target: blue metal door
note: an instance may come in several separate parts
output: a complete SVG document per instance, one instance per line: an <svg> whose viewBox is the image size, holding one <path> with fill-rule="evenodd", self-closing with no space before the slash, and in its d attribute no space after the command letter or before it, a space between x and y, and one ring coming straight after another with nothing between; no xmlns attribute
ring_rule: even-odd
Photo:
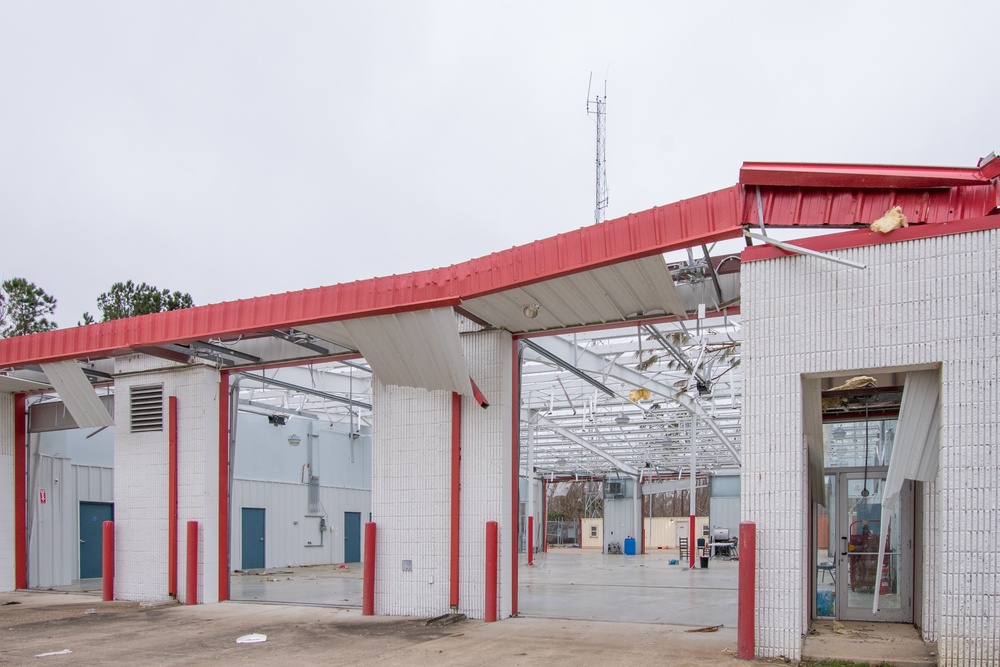
<svg viewBox="0 0 1000 667"><path fill-rule="evenodd" d="M361 514L357 512L344 512L344 563L361 562Z"/></svg>
<svg viewBox="0 0 1000 667"><path fill-rule="evenodd" d="M242 569L256 569L265 567L265 508L241 508L242 514L241 518L242 554L241 559Z"/></svg>
<svg viewBox="0 0 1000 667"><path fill-rule="evenodd" d="M79 502L80 574L80 579L102 578L102 558L103 522L114 520L113 503L95 502Z"/></svg>

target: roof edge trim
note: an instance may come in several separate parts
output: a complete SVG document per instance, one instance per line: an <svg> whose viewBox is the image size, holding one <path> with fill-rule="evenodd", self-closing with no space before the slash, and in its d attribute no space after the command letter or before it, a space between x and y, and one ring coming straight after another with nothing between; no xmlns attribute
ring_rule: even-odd
<svg viewBox="0 0 1000 667"><path fill-rule="evenodd" d="M1000 215L993 215L947 223L916 225L894 230L885 234L864 229L855 230L814 237L791 240L787 242L818 252L825 252L952 235L1000 228ZM747 262L798 256L797 254L774 246L751 246L743 250L740 260Z"/></svg>

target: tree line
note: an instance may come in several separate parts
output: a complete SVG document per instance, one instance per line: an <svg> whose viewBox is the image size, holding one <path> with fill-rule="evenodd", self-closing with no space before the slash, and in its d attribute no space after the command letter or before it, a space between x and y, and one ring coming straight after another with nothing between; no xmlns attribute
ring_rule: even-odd
<svg viewBox="0 0 1000 667"><path fill-rule="evenodd" d="M33 283L19 276L0 282L0 337L5 338L57 329L58 325L52 318L58 300ZM84 312L78 326L191 307L195 304L190 294L158 288L144 282L137 285L132 280L114 283L109 290L98 296L97 305L100 312L100 321L88 312Z"/></svg>

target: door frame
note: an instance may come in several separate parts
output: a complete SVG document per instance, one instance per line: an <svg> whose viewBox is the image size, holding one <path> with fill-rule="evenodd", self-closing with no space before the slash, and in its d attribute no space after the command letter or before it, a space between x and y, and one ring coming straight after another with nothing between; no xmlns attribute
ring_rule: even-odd
<svg viewBox="0 0 1000 667"><path fill-rule="evenodd" d="M106 507L110 509L110 521L114 521L114 503L110 501L84 501L78 501L78 510L77 514L78 524L78 547L77 574L79 579L87 579L102 578L104 572L96 577L83 577L84 564L83 551L84 538L80 529L83 523L83 511L85 505L94 506L98 505ZM99 553L103 554L103 520L102 525L98 532L102 539L101 550ZM98 559L99 566L103 564L103 556L99 554Z"/></svg>
<svg viewBox="0 0 1000 667"><path fill-rule="evenodd" d="M890 609L880 606L879 612L873 615L870 606L849 607L851 592L851 557L847 546L850 542L849 486L848 479L854 479L866 473L869 480L876 479L884 481L888 471L887 467L864 467L832 468L824 470L825 475L835 475L835 497L832 501L836 509L834 537L836 541L835 546L835 618L839 620L855 620L879 622L912 623L914 618L913 600L914 581L918 574L914 567L914 525L915 521L914 502L914 484L906 480L900 495L898 511L899 526L891 525L891 531L899 530L899 562L898 573L895 583L901 603L899 609ZM876 574L876 585L880 585L881 567ZM816 551L816 541L814 536L812 552Z"/></svg>
<svg viewBox="0 0 1000 667"><path fill-rule="evenodd" d="M241 569L245 570L255 568L248 568L245 561L247 538L245 527L246 510L250 510L261 513L262 521L262 528L260 542L262 542L261 548L262 554L262 562L261 569L266 568L266 508L252 507L241 507L240 526L241 544L240 559Z"/></svg>

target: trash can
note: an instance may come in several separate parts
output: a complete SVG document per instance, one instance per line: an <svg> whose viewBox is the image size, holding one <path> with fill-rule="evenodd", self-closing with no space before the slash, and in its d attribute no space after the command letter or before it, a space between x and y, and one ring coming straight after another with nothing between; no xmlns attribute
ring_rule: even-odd
<svg viewBox="0 0 1000 667"><path fill-rule="evenodd" d="M626 538L624 541L624 555L636 555L636 542L634 538Z"/></svg>
<svg viewBox="0 0 1000 667"><path fill-rule="evenodd" d="M697 542L700 555L700 568L708 568L709 558L706 554L706 542L704 538L698 538Z"/></svg>

